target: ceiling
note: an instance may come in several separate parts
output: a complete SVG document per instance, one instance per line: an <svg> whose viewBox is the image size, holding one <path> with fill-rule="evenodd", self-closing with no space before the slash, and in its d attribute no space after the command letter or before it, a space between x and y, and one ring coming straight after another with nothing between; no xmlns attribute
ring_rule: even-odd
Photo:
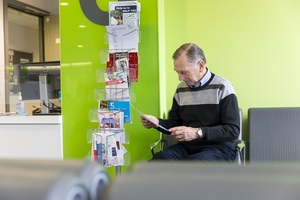
<svg viewBox="0 0 300 200"><path fill-rule="evenodd" d="M35 29L38 29L38 19L36 16L29 14L13 9L8 9L8 22L24 26ZM50 15L59 15L59 4L58 0L16 0L18 1L29 5L34 7L45 11L50 13Z"/></svg>

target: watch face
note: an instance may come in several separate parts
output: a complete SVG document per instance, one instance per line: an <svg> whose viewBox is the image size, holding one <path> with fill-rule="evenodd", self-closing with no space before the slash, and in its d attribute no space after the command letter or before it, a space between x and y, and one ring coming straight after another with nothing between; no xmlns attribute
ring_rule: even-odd
<svg viewBox="0 0 300 200"><path fill-rule="evenodd" d="M200 129L199 128L198 132L197 132L200 138L202 137L202 130Z"/></svg>

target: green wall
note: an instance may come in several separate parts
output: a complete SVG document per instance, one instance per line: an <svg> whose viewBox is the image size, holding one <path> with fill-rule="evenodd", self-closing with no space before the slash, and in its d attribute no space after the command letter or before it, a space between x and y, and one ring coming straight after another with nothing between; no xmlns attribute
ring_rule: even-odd
<svg viewBox="0 0 300 200"><path fill-rule="evenodd" d="M89 121L88 114L89 110L97 107L97 102L94 97L94 89L102 86L96 82L96 72L98 68L105 67L100 61L100 51L109 48L104 39L106 34L105 27L95 24L87 19L82 12L79 1L69 0L59 1L62 2L68 2L69 6L60 6L61 68L62 104L64 159L89 157L89 153L91 146L87 141L87 131L91 128L96 128L97 124ZM157 1L140 0L141 6L141 18L140 33L141 37L139 47L139 81L136 83L132 83L132 91L135 95L135 98L131 100L134 105L145 113L155 115L159 115L159 106L158 59L158 36L157 13ZM150 147L161 137L157 131L144 129L141 124L138 113L132 110L132 123L125 125L126 132L129 136L129 145L125 145L130 155L130 165L141 160L147 160L151 158ZM108 11L108 1L106 0L97 1L99 7L103 10ZM115 171L115 167L111 167L107 169L113 177ZM124 166L121 170L126 171L131 166ZM85 28L79 28L78 25L85 25Z"/></svg>
<svg viewBox="0 0 300 200"><path fill-rule="evenodd" d="M247 115L249 107L291 107L300 105L300 61L299 57L300 47L300 28L299 24L300 20L300 1L292 0L255 0L251 1L229 0L228 1L218 0L209 1L205 0L191 0L181 1L177 4L172 0L166 0L160 2L159 6L164 6L165 22L165 31L160 33L165 39L165 43L166 89L166 101L167 109L171 107L172 97L178 82L177 74L173 70L172 55L173 51L183 43L188 42L192 42L196 43L203 48L207 58L207 65L211 71L229 79L234 86L239 100L239 105L243 110L244 115L243 126L243 130L244 138L247 137Z"/></svg>
<svg viewBox="0 0 300 200"><path fill-rule="evenodd" d="M155 1L140 0L141 6L141 40L139 46L139 83L132 83L132 90L136 96L132 103L145 113L163 117L171 105L172 97L178 82L177 74L173 71L172 54L177 47L186 42L195 42L204 49L207 59L207 65L211 71L227 78L234 84L239 101L239 106L244 110L244 133L247 137L247 110L251 107L282 107L299 106L300 79L298 78L300 61L297 54L300 50L300 11L300 2L295 0L263 0L245 1L231 0L227 1L217 0L212 1L196 0L186 0L175 4L173 0ZM64 146L64 158L82 158L87 157L91 147L87 142L86 137L88 128L95 128L97 124L89 122L88 115L89 110L96 107L97 103L94 98L94 89L100 86L95 77L96 71L99 67L105 67L100 62L99 56L101 49L107 49L108 45L104 42L105 34L105 27L90 22L82 13L79 2L68 0L70 6L60 6L62 80L62 95ZM130 144L126 146L130 155L130 165L142 160L146 160L151 157L150 146L160 138L160 134L154 130L146 130L141 126L138 114L132 111L132 124L126 124L125 128L130 137ZM104 10L108 9L108 1L100 0L98 5ZM78 24L85 24L86 28L82 29L78 28ZM114 174L114 168L108 168L110 173ZM126 172L128 166L121 169ZM79 44L84 46L79 49Z"/></svg>

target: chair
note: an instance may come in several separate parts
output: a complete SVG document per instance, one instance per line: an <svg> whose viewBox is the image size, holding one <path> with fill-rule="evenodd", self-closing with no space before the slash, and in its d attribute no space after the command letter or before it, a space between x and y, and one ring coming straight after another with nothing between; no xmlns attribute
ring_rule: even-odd
<svg viewBox="0 0 300 200"><path fill-rule="evenodd" d="M249 108L248 113L250 151L249 158L249 162L295 162L300 161L300 115L300 107L282 107L272 108Z"/></svg>
<svg viewBox="0 0 300 200"><path fill-rule="evenodd" d="M245 142L242 138L242 122L243 114L242 109L239 109L240 123L240 133L238 138L236 141L236 147L237 155L235 161L236 162L240 165L245 165L245 159L246 149ZM178 141L173 136L165 134L163 134L160 143L160 148L163 150L172 145L177 143ZM153 156L155 154L154 149L158 143L157 144L152 147L151 148L151 152Z"/></svg>
<svg viewBox="0 0 300 200"><path fill-rule="evenodd" d="M237 154L235 161L240 165L245 165L245 161L246 147L245 142L242 137L242 124L243 114L242 109L239 109L240 123L240 133L238 138L236 142L236 146Z"/></svg>

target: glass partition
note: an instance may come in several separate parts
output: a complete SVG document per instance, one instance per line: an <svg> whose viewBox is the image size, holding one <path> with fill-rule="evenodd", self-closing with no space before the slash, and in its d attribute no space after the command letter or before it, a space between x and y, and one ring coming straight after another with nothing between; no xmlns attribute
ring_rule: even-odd
<svg viewBox="0 0 300 200"><path fill-rule="evenodd" d="M21 93L23 102L25 103L25 109L26 115L45 114L61 114L60 103L60 88L60 64L59 60L54 62L23 63L16 65L12 65L6 66L6 85L7 90L6 93L8 104L7 108L7 112L13 114L16 110L16 106L18 99L19 93Z"/></svg>

